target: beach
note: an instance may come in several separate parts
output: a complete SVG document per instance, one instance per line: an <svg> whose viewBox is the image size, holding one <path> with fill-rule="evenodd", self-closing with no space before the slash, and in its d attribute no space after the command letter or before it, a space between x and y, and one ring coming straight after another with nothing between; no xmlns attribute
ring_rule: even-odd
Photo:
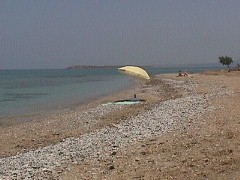
<svg viewBox="0 0 240 180"><path fill-rule="evenodd" d="M1 143L0 148L0 179L88 179L199 179L233 179L240 176L240 150L239 146L240 128L239 118L240 86L239 81L240 75L239 71L230 72L214 71L198 74L193 74L187 77L177 77L177 74L163 74L155 76L150 82L140 81L132 88L113 95L104 97L80 106L51 114L43 115L30 122L0 128ZM123 105L105 104L116 100L132 98L135 93L138 97L147 101L134 105Z"/></svg>

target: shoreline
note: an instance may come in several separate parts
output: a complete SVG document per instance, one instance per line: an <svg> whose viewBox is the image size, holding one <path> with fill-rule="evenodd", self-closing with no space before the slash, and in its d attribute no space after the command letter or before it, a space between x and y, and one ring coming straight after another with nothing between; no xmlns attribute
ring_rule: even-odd
<svg viewBox="0 0 240 180"><path fill-rule="evenodd" d="M4 142L7 142L0 145L0 157L5 157L15 155L21 152L26 152L31 149L42 147L59 142L63 139L71 136L76 137L80 135L106 126L110 124L113 118L118 119L122 119L127 117L126 114L137 115L140 111L144 111L145 105L150 105L154 104L157 99L155 97L158 93L151 95L151 92L147 94L146 89L152 86L150 85L146 85L144 81L136 81L136 83L132 86L127 89L111 94L107 96L103 96L99 98L80 105L78 104L66 109L61 109L61 110L35 116L34 115L35 119L29 122L22 123L18 123L8 127L0 127L1 132L1 136ZM107 102L112 102L121 99L132 98L133 94L137 94L137 97L147 99L147 102L138 105L130 106L123 106L123 110L119 110L121 106L117 106L118 108L116 111L113 107L113 111L109 110L102 117L98 117L99 121L95 122L92 128L85 127L85 120L81 120L75 121L87 111L94 111L94 109ZM162 94L164 95L168 93L166 90ZM70 130L74 125L76 128ZM166 100L166 97L161 98ZM114 115L110 114L114 112ZM82 117L83 119L86 117Z"/></svg>
<svg viewBox="0 0 240 180"><path fill-rule="evenodd" d="M137 85L139 83L135 81L133 84L130 84L115 91L110 93L106 93L90 98L84 100L80 102L69 103L65 105L61 104L56 105L50 108L51 109L44 108L40 108L37 110L33 112L27 112L19 114L12 115L0 116L0 128L3 128L21 124L21 123L25 123L38 121L42 119L47 116L53 116L57 114L61 114L63 112L72 111L76 109L92 106L96 105L95 104L105 100L105 99L110 98L122 93L123 92L127 92L132 90L130 89L134 89Z"/></svg>
<svg viewBox="0 0 240 180"><path fill-rule="evenodd" d="M200 128L211 122L200 119L205 118L209 120L211 113L219 109L210 107L221 97L226 97L231 98L232 92L218 82L218 81L226 84L225 79L229 77L193 74L193 78L180 78L175 76L174 74L156 76L151 83L142 84L127 92L137 92L138 96L142 98L147 99L147 103L131 106L108 106L103 108L102 106L90 106L85 109L69 112L76 115L68 117L67 114L61 114L61 120L57 117L51 119L46 119L46 124L38 122L37 127L32 124L30 133L25 125L25 134L32 135L39 132L36 136L24 137L24 132L20 133L20 128L16 129L21 138L11 142L11 138L5 141L11 148L15 148L15 152L23 152L15 156L0 159L0 165L3 169L1 173L7 174L9 166L2 164L8 164L8 159L15 162L15 168L19 169L16 173L22 172L25 176L27 171L16 164L21 163L26 163L30 156L44 160L45 155L54 158L48 163L54 163L45 167L34 161L31 162L38 166L28 169L37 176L56 177L62 176L62 179L71 176L74 178L92 177L104 178L113 176L118 177L121 164L129 164L128 158L123 159L126 155L138 159L133 161L138 164L141 158L127 153L135 151L134 146L140 143L142 151L148 151L142 143L153 144L150 142L162 141L158 137L177 138L176 134L179 134L179 138L197 128L199 133L203 130ZM185 138L175 142L175 146L179 143L178 151L185 147L180 146L186 140L190 140ZM93 170L93 166L97 166L104 171L83 171L85 167ZM126 169L122 169L122 177L129 177L130 172ZM2 156L14 155L14 151L8 153L6 148L6 155L1 150ZM62 125L58 123L64 118L69 120ZM121 93L117 96L111 96L112 100L127 93ZM149 166L140 166L139 172L141 175L141 171ZM165 144L167 148L171 141L159 142ZM111 159L117 161L111 165L107 164ZM26 141L36 145L28 147ZM55 153L63 150L63 154L57 154ZM39 141L43 145L38 145L35 141ZM23 151L18 151L23 147L27 148ZM231 77L232 80L237 81L239 79ZM106 146L105 142L110 143L110 146ZM149 158L148 153L144 153L147 158ZM39 149L28 151L33 148L39 148ZM168 175L172 172L170 167ZM10 145L15 143L15 146L11 147ZM170 155L172 150L169 146ZM19 148L15 147L17 142ZM165 174L160 173L159 177ZM77 127L82 125L82 129ZM41 153L36 156L36 152ZM122 156L117 156L123 152ZM47 167L47 171L42 169ZM151 172L152 168L147 170ZM64 176L63 172L68 174ZM40 129L36 128L41 125ZM68 132L71 128L71 133ZM47 138L50 141L46 142Z"/></svg>

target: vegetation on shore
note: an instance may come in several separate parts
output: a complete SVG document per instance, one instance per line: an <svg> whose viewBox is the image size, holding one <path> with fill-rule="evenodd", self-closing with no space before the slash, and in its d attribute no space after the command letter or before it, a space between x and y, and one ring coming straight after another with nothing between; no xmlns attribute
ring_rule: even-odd
<svg viewBox="0 0 240 180"><path fill-rule="evenodd" d="M224 65L227 65L228 67L228 71L230 71L229 65L232 63L233 63L233 61L231 57L226 56L224 57L225 56L220 56L219 58L219 62Z"/></svg>

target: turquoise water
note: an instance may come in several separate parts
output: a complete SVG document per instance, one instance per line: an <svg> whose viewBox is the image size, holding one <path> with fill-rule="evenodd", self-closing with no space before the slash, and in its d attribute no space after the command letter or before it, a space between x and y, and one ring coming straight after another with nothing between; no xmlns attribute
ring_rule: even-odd
<svg viewBox="0 0 240 180"><path fill-rule="evenodd" d="M118 91L125 88L134 82L134 78L119 73L116 68L108 68L104 69L95 69L73 70L62 69L56 70L4 70L0 71L0 117L20 115L61 108L85 102L92 99ZM177 73L180 67L171 68L147 67L145 68L151 75L165 73ZM189 72L199 72L208 69L212 69L212 67L188 67ZM186 67L181 67L184 72Z"/></svg>
<svg viewBox="0 0 240 180"><path fill-rule="evenodd" d="M0 71L0 116L9 116L35 112L42 110L47 110L84 102L90 99L94 98L120 90L131 84L133 80L126 76L121 75L114 69L86 69L84 70L14 70Z"/></svg>

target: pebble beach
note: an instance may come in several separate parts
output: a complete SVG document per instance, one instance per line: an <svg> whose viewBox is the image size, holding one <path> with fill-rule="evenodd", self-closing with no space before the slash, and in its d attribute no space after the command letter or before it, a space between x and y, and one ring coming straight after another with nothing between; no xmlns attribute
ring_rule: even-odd
<svg viewBox="0 0 240 180"><path fill-rule="evenodd" d="M192 77L178 77L174 74L168 75L157 75L151 82L141 83L132 89L127 91L127 94L131 94L136 93L138 97L146 99L145 103L134 105L114 105L116 104L103 105L107 102L121 98L125 92L98 100L96 103L73 109L43 118L43 119L6 128L1 128L2 138L5 138L5 145L1 145L0 172L0 179L94 179L120 179L128 176L121 176L132 173L118 171L118 162L111 161L106 170L100 162L105 162L117 154L123 153L121 157L125 157L123 151L139 143L147 141L154 138L159 140L163 136L172 136L172 133L178 133L183 134L194 129L203 127L206 122L207 117L211 117L219 109L225 106L214 102L223 97L230 99L237 95L234 88L229 85L220 84L219 81L224 81L227 77L236 81L240 80L238 76L228 77L221 75L215 76L211 74L193 74ZM88 170L79 168L86 162L90 163ZM155 179L146 174L137 179ZM127 158L118 158L125 163L129 163ZM233 151L239 155L239 149ZM96 161L100 163L96 169ZM162 175L160 170L160 175L156 174L156 178ZM140 171L145 166L141 166ZM64 119L65 123L61 123Z"/></svg>

